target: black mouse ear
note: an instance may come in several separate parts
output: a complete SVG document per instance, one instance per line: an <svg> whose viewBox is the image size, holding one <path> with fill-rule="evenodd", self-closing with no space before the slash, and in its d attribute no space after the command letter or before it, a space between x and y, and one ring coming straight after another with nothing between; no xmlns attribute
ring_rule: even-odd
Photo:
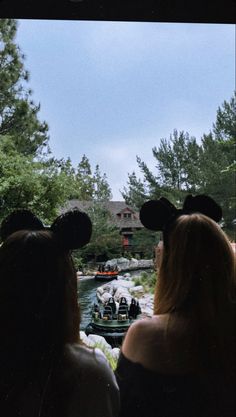
<svg viewBox="0 0 236 417"><path fill-rule="evenodd" d="M174 206L165 198L162 198L158 200L151 200L144 203L140 210L140 220L143 225L148 229L156 231L162 231L170 218L176 210Z"/></svg>
<svg viewBox="0 0 236 417"><path fill-rule="evenodd" d="M198 212L203 214L214 220L215 222L219 222L222 218L222 210L220 206L210 197L206 195L202 194L194 197L192 195L188 195L185 200L184 202L183 209L184 211L193 212Z"/></svg>
<svg viewBox="0 0 236 417"><path fill-rule="evenodd" d="M67 212L59 216L53 223L50 229L55 233L60 240L63 247L68 250L71 250L80 248L87 244L90 240L92 232L92 224L89 216L85 213L79 210L75 209Z"/></svg>
<svg viewBox="0 0 236 417"><path fill-rule="evenodd" d="M12 212L2 221L0 229L0 235L2 240L4 241L8 236L17 231L22 230L40 230L44 229L44 225L43 224L30 210L24 209L19 209Z"/></svg>

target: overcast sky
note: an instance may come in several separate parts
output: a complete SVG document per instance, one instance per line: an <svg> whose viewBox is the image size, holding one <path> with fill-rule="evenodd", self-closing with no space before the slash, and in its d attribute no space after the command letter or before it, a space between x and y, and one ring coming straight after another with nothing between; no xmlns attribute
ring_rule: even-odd
<svg viewBox="0 0 236 417"><path fill-rule="evenodd" d="M25 66L30 72L29 87L33 89L33 99L41 104L40 118L49 124L50 144L53 155L58 158L70 157L74 166L78 165L84 153L88 158L93 170L98 163L102 173L106 173L112 190L113 200L122 200L120 191L126 185L129 173L135 170L139 177L136 155L140 156L152 170L156 163L152 155L152 148L158 145L161 138L168 138L174 129L186 131L200 141L202 134L210 131L215 120L217 108L232 96L235 86L235 25L204 24L116 22L60 21L20 20L16 40L26 57Z"/></svg>

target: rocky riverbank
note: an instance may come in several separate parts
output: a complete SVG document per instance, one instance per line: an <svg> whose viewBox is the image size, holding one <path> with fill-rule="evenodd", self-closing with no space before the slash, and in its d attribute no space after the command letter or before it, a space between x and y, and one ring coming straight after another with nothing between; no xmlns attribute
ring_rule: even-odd
<svg viewBox="0 0 236 417"><path fill-rule="evenodd" d="M97 288L97 297L100 303L104 304L108 301L110 297L114 297L118 309L118 307L121 297L126 297L128 303L130 303L132 298L134 298L138 300L142 311L141 318L152 317L153 313L153 308L154 294L145 294L144 289L142 285L135 286L135 281L134 283L135 276L131 277L129 273L127 273L123 276L118 276L118 279L109 282L104 284Z"/></svg>
<svg viewBox="0 0 236 417"><path fill-rule="evenodd" d="M119 272L129 271L133 271L143 269L149 269L154 268L154 264L152 259L150 260L140 260L133 258L129 259L122 257L118 258L107 261L105 266L108 266L117 268Z"/></svg>
<svg viewBox="0 0 236 417"><path fill-rule="evenodd" d="M105 263L105 267L108 267L116 269L119 273L125 272L141 270L150 269L154 269L154 263L152 259L150 260L140 260L133 258L129 259L122 257L118 258L115 258L110 260ZM93 270L95 269L88 266L85 271L79 271L77 272L78 276L83 275L90 276L94 276L97 270Z"/></svg>

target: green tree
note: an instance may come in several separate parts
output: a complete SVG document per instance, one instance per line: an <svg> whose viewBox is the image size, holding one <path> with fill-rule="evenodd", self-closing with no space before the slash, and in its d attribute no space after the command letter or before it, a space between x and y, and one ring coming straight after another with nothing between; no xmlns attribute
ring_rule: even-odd
<svg viewBox="0 0 236 417"><path fill-rule="evenodd" d="M92 257L95 262L101 260L106 260L113 257L116 257L121 254L121 237L119 233L119 229L112 224L111 217L110 213L99 202L95 202L92 206L87 212L91 219L93 226L91 241L84 248L79 251L79 254L83 256L84 259Z"/></svg>
<svg viewBox="0 0 236 417"><path fill-rule="evenodd" d="M15 39L17 28L17 22L13 19L0 19L0 135L8 135L15 144L17 151L25 155L36 155L42 152L44 148L48 152L48 126L46 122L40 122L38 118L38 113L40 109L40 104L35 104L32 99L32 90L26 87L29 79L29 74L24 67L24 56L21 52L20 48L15 43Z"/></svg>
<svg viewBox="0 0 236 417"><path fill-rule="evenodd" d="M225 99L222 105L218 107L216 118L216 122L213 125L213 131L216 139L220 141L227 141L231 142L235 144L236 142L236 90L228 103Z"/></svg>
<svg viewBox="0 0 236 417"><path fill-rule="evenodd" d="M5 136L0 139L0 220L13 210L20 208L26 208L30 209L42 219L46 223L51 222L58 214L59 209L66 201L70 192L71 182L70 177L62 170L61 165L66 166L66 162L58 161L52 158L45 160L35 160L32 155L24 155L18 152L14 143L10 137Z"/></svg>
<svg viewBox="0 0 236 417"><path fill-rule="evenodd" d="M121 191L122 196L127 204L139 210L143 203L148 197L148 187L146 187L145 180L143 181L139 178L137 178L136 174L137 173L133 172L130 174L128 174L128 180L127 187L123 187L123 191Z"/></svg>
<svg viewBox="0 0 236 417"><path fill-rule="evenodd" d="M88 158L84 154L76 170L72 165L70 158L58 160L50 155L48 131L47 122L40 122L38 116L40 105L35 105L31 97L33 92L27 87L29 74L24 67L24 56L15 41L17 29L17 22L13 19L0 19L0 26L0 218L2 218L12 210L18 208L29 208L41 217L43 221L47 223L53 220L67 200L74 198L85 200L105 200L111 198L111 191L105 174L101 175L98 164L93 175Z"/></svg>
<svg viewBox="0 0 236 417"><path fill-rule="evenodd" d="M195 192L199 189L199 171L200 147L197 143L196 139L192 137L190 138L188 133L174 131L172 136L171 134L169 140L165 139L161 139L159 147L154 147L152 150L156 163L157 173L153 174L144 161L137 157L138 166L143 176L143 180L137 178L135 172L128 176L128 187L125 187L122 194L126 202L139 208L146 199L156 199L163 196L171 200L174 204L178 204L185 197L186 193Z"/></svg>
<svg viewBox="0 0 236 417"><path fill-rule="evenodd" d="M98 163L95 168L95 171L93 177L94 187L93 196L93 200L98 201L107 201L111 200L112 196L111 189L108 183L106 174L101 174L100 169Z"/></svg>
<svg viewBox="0 0 236 417"><path fill-rule="evenodd" d="M235 109L236 97L235 92L229 102L224 101L221 107L218 108L216 116L216 121L213 125L213 132L203 136L202 141L201 168L201 191L211 195L222 206L225 227L229 234L232 234L233 230L232 220L235 218L236 206L235 185L236 181L235 175L236 169L235 156L236 148L236 114Z"/></svg>
<svg viewBox="0 0 236 417"><path fill-rule="evenodd" d="M144 179L138 179L135 173L128 174L128 184L124 189L122 195L128 203L139 208L145 200L162 196L166 197L177 206L181 206L185 196L189 193L205 193L210 195L222 206L225 226L227 230L233 229L232 222L235 217L236 206L235 199L235 152L236 140L235 127L236 123L235 112L235 106L236 98L235 93L229 102L224 101L223 105L217 109L216 121L213 125L213 131L208 134L204 134L199 145L194 137L190 137L188 133L174 131L169 139L161 139L159 146L152 149L156 164L157 171L154 173L149 169L146 163L137 156L137 163Z"/></svg>
<svg viewBox="0 0 236 417"><path fill-rule="evenodd" d="M142 254L142 258L151 259L153 258L154 254L154 247L158 242L160 237L160 233L158 232L153 232L149 230L145 229L141 229L134 232L132 239L132 244L133 252L136 253L140 253Z"/></svg>
<svg viewBox="0 0 236 417"><path fill-rule="evenodd" d="M153 156L156 158L160 184L171 189L175 189L179 191L196 192L197 179L199 168L199 147L194 137L190 138L188 133L180 132L180 133L175 129L172 136L171 134L169 140L161 139L158 149L154 146L153 151Z"/></svg>
<svg viewBox="0 0 236 417"><path fill-rule="evenodd" d="M82 158L73 174L74 182L74 187L73 198L77 198L81 200L109 201L112 197L111 190L107 180L106 174L101 174L100 169L98 164L96 165L94 173L92 171L91 165L87 156L83 154Z"/></svg>

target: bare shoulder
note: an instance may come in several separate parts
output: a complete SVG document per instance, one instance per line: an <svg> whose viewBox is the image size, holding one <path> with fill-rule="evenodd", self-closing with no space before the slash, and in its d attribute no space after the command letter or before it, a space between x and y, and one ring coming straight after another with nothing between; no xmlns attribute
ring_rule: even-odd
<svg viewBox="0 0 236 417"><path fill-rule="evenodd" d="M140 320L131 326L122 345L122 352L130 361L139 363L145 367L145 368L163 373L182 373L189 369L192 365L193 360L192 355L192 351L189 347L188 336L181 333L180 328L184 326L184 323L182 319L176 319L167 314L162 315L154 315L151 319Z"/></svg>
<svg viewBox="0 0 236 417"><path fill-rule="evenodd" d="M122 351L127 358L132 360L135 362L142 362L143 357L147 355L149 351L153 349L153 345L161 345L163 341L163 337L165 326L167 319L166 315L157 315L150 318L139 320L132 325L129 329L122 345Z"/></svg>

